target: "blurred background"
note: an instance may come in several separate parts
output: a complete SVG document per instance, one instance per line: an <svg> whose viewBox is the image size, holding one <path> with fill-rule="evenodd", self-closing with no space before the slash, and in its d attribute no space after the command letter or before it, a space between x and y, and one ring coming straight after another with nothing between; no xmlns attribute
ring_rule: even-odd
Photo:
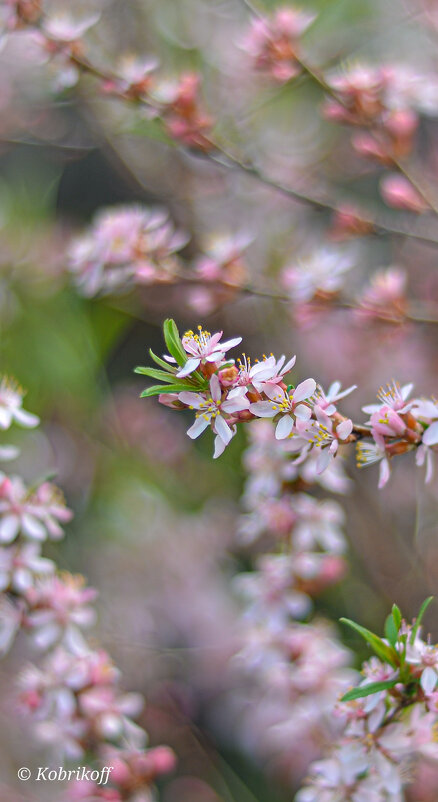
<svg viewBox="0 0 438 802"><path fill-rule="evenodd" d="M437 324L387 321L324 304L299 308L286 301L231 289L214 292L203 284L153 283L85 298L72 273L69 247L102 208L131 203L166 209L175 228L188 236L178 255L183 267L196 265L224 242L238 243L236 261L248 284L284 294L286 269L320 259L346 264L345 283L356 298L377 269L397 268L403 274L407 297L430 303L437 291L436 248L407 239L378 236L333 243L329 212L309 210L237 169L229 169L167 141L158 127L137 109L94 89L92 76L84 75L74 87L54 91L51 70L35 58L26 32L7 40L0 53L0 348L2 373L14 376L27 390L26 407L40 415L44 425L36 432L14 435L23 452L13 469L31 482L53 472L75 514L64 541L49 546L46 553L70 571L83 573L99 591L99 638L121 667L126 688L143 691L148 699L143 719L153 743L169 743L179 756L178 770L163 786L162 802L285 802L300 780L263 749L255 733L238 726L246 690L229 667L241 644L240 603L229 580L250 562L236 539L245 475L242 455L247 443L241 430L221 458L213 462L210 434L193 443L184 434L190 420L139 396L145 385L132 369L149 362L148 348L163 354L161 326L164 317L174 316L181 331L201 323L210 330L244 338L244 350L254 357L266 353L297 355L296 380L311 375L325 387L335 380L360 388L341 407L355 420L364 420L361 405L373 402L378 388L389 380L414 381L417 394L434 394L438 364ZM202 74L202 97L224 148L265 168L273 179L302 190L315 189L334 198L362 200L378 213L385 210L378 192L379 170L358 158L350 146L348 132L321 117L322 90L305 76L277 87L252 73L242 42L250 22L249 9L239 0L160 0L77 2L78 11L102 14L86 36L87 58L105 69L127 54L157 58L169 79L191 69ZM395 600L407 615L414 615L425 595L436 593L438 570L436 535L436 483L427 486L407 455L396 463L390 485L378 493L376 468L356 472L352 451L345 466L351 485L343 497L349 568L344 580L317 598L317 612L335 621L344 614L380 631L388 606ZM433 3L331 0L311 0L316 19L302 39L306 60L324 71L348 63L404 63L419 74L436 71L438 16ZM17 787L16 769L35 760L22 723L11 723L10 681L27 656L24 644L0 667L1 775L7 800L56 800L56 790ZM421 119L418 149L431 182L437 171L436 123L431 114ZM343 642L365 656L355 637L342 632ZM266 12L280 4L263 0ZM269 724L259 717L260 736Z"/></svg>

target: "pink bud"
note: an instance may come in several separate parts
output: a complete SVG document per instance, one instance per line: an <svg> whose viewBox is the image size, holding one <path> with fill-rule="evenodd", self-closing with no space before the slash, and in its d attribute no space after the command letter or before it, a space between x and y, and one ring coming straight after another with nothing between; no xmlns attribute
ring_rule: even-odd
<svg viewBox="0 0 438 802"><path fill-rule="evenodd" d="M380 183L380 190L383 198L388 205L394 208L407 210L419 213L427 210L429 206L412 184L403 176L396 173L390 173L383 178Z"/></svg>

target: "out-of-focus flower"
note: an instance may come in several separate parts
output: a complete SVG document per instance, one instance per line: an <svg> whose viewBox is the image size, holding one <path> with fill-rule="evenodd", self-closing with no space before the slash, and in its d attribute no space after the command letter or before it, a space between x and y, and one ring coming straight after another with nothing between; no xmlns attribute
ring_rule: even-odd
<svg viewBox="0 0 438 802"><path fill-rule="evenodd" d="M71 511L65 506L65 502L61 492L53 484L46 482L33 491L29 491L18 476L10 477L0 474L0 543L11 543L21 533L25 537L31 540L41 541L48 538L58 539L64 535L60 523L67 523L72 517Z"/></svg>
<svg viewBox="0 0 438 802"><path fill-rule="evenodd" d="M282 274L282 280L293 301L297 303L305 303L319 297L328 299L340 291L343 285L345 274L352 269L354 263L350 254L336 249L332 246L319 249L310 255L285 268Z"/></svg>
<svg viewBox="0 0 438 802"><path fill-rule="evenodd" d="M26 617L26 622L31 632L34 643L41 649L45 650L50 648L62 638L68 639L74 637L76 629L88 628L94 623L96 615L94 610L89 604L96 599L97 593L93 588L85 587L84 578L79 575L75 576L68 574L43 578L27 590L26 597L30 610Z"/></svg>
<svg viewBox="0 0 438 802"><path fill-rule="evenodd" d="M4 430L9 429L13 421L27 428L33 428L39 424L39 418L35 415L24 410L22 407L24 392L18 385L10 379L3 377L0 386L0 429Z"/></svg>
<svg viewBox="0 0 438 802"><path fill-rule="evenodd" d="M200 75L194 72L189 72L181 74L176 81L163 81L155 85L151 94L152 103L155 99L159 104L157 113L161 116L168 134L174 139L187 146L209 152L214 146L209 137L213 124L213 118L204 111L200 102L199 93L201 81Z"/></svg>
<svg viewBox="0 0 438 802"><path fill-rule="evenodd" d="M248 274L244 256L247 249L253 240L250 236L242 235L217 235L211 238L203 249L203 253L196 261L194 265L195 272L204 282L216 282L242 286Z"/></svg>
<svg viewBox="0 0 438 802"><path fill-rule="evenodd" d="M252 20L250 29L241 45L251 58L255 69L268 76L275 81L283 83L299 75L302 70L299 60L299 41L302 35L315 19L316 15L301 11L291 7L280 7L274 11L271 17L257 17Z"/></svg>
<svg viewBox="0 0 438 802"><path fill-rule="evenodd" d="M430 208L428 203L408 179L397 173L389 173L382 178L380 184L381 193L383 198L388 205L394 208L407 210L419 213L423 212Z"/></svg>
<svg viewBox="0 0 438 802"><path fill-rule="evenodd" d="M407 277L406 272L396 267L392 267L385 270L378 271L373 274L369 286L364 289L358 299L358 306L355 312L358 318L368 319L373 318L395 322L401 322L405 319L407 304L406 291Z"/></svg>
<svg viewBox="0 0 438 802"><path fill-rule="evenodd" d="M329 233L331 241L343 241L352 238L364 236L372 233L374 229L373 223L363 219L359 209L351 204L341 204L333 215L331 227Z"/></svg>
<svg viewBox="0 0 438 802"><path fill-rule="evenodd" d="M180 265L175 254L188 242L188 237L182 232L175 230L169 219L167 212L161 209L150 209L135 205L107 208L98 213L88 231L72 240L68 253L69 267L81 291L88 296L127 290L135 284L150 284L156 282L172 280Z"/></svg>

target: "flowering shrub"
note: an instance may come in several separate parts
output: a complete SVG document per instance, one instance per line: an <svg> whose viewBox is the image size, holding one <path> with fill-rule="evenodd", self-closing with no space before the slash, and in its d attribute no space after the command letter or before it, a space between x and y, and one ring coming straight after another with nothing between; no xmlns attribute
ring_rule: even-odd
<svg viewBox="0 0 438 802"><path fill-rule="evenodd" d="M42 542L49 537L57 539L64 535L60 524L70 521L72 514L65 505L61 492L52 484L45 482L28 489L19 476L10 477L2 473L0 488L0 649L2 656L9 651L19 630L26 633L34 647L44 655L38 664L31 664L21 672L19 679L19 704L29 717L36 740L51 749L51 760L72 761L86 758L94 764L112 765L111 789L103 790L92 782L78 780L68 797L72 799L96 799L110 792L114 800L137 799L140 787L143 800L152 799L154 778L172 769L174 762L173 752L166 747L145 750L147 734L132 718L138 716L144 704L140 694L122 692L119 685L120 674L105 651L92 645L84 634L95 622L94 602L98 592L86 586L83 576L58 571L54 562L41 555ZM16 384L3 378L1 397L3 429L8 430L13 420L26 427L36 427L39 419L22 408L23 393Z"/></svg>
<svg viewBox="0 0 438 802"><path fill-rule="evenodd" d="M433 481L438 439L438 405L430 384L436 374L434 331L437 324L435 250L438 245L435 138L438 110L434 41L438 25L432 2L417 0L406 19L394 3L320 4L311 9L249 0L215 4L198 0L172 8L164 1L138 2L128 11L112 0L73 7L36 0L4 0L0 5L0 190L2 359L33 374L69 494L89 525L123 539L124 555L109 581L114 609L126 609L117 583L137 557L129 546L130 528L141 536L146 565L154 532L175 529L173 561L158 558L165 611L146 593L128 611L129 649L144 648L144 628L148 631L148 660L132 659L141 680L150 672L160 676L154 736L177 747L184 767L164 795L172 802L210 802L235 796L222 782L194 776L226 733L273 778L297 789L299 802L435 802L437 660L432 638L421 638L425 605L411 625L394 605L383 637L344 618L376 652L356 676L353 654L332 622L341 609L369 624L398 589L408 610L421 585L436 586ZM146 748L146 731L136 723L143 699L121 690L120 675L109 655L92 641L97 592L79 576L62 571L41 551L45 541L53 558L72 515L57 487L47 477L33 484L34 469L53 447L36 436L14 474L0 473L0 652L7 654L21 631L41 657L20 674L20 704L29 716L38 742L48 745L55 760L113 766L109 788L82 781L69 790L72 799L147 802L157 798L154 781L175 765L169 747ZM142 413L129 388L112 390L137 354L137 344L168 314L184 321L195 313L211 320L181 335L170 316L163 325L167 354L150 353L153 365L136 369L153 382L142 396L157 396L162 408ZM38 418L22 408L23 391L6 378L0 385L0 430L37 428ZM196 549L181 534L216 527L225 533L199 582ZM216 569L236 621L216 621L215 594L207 589ZM248 435L241 515L236 518L231 499L238 495L240 429ZM358 468L379 464L378 495L348 461L354 449ZM214 437L214 466L190 443L209 429ZM209 702L215 693L225 697L218 741ZM200 744L194 769L177 734ZM169 410L184 412L189 440L175 426ZM0 444L1 461L19 457L17 444ZM41 178L33 163L47 154L47 176ZM399 477L388 485L394 460L400 465ZM359 395L364 419L351 411ZM85 170L72 183L71 164ZM424 483L411 481L415 464ZM214 645L198 633L210 629ZM221 329L243 333L229 339Z"/></svg>
<svg viewBox="0 0 438 802"><path fill-rule="evenodd" d="M276 424L275 439L280 440L292 438L294 461L298 465L311 455L316 458L316 472L323 473L344 444L356 443L358 468L380 462L379 487L383 487L390 478L390 459L415 449L417 466L426 463L426 483L432 478L434 453L438 440L438 407L433 399L408 399L413 385L398 386L394 381L378 392L378 404L366 405L362 410L371 416L364 424L356 424L338 411L336 403L357 388L351 387L341 392L339 382L334 382L327 393L311 377L294 386L283 381L295 364L295 356L286 363L283 355L278 361L273 355L251 364L246 358L236 366L234 360L224 358L227 351L241 342L239 337L221 344L222 333L210 334L199 326L197 335L190 330L181 339L174 321L169 319L164 325L164 335L170 354L161 359L151 352L151 356L161 369L137 367L136 372L165 383L147 388L142 395L146 397L158 395L161 403L176 409L195 410L195 422L188 430L189 437L196 438L209 427L215 435L215 457L219 457L237 432L237 425L259 418L272 418Z"/></svg>

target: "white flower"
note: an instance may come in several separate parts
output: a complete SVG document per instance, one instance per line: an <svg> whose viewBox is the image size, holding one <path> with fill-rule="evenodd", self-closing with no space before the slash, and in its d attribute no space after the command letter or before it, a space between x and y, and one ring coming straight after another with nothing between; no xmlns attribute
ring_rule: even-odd
<svg viewBox="0 0 438 802"><path fill-rule="evenodd" d="M390 476L390 467L389 460L386 454L384 438L377 434L374 434L375 442L358 441L357 446L357 467L362 468L379 461L381 461L378 486L380 490L387 482Z"/></svg>
<svg viewBox="0 0 438 802"><path fill-rule="evenodd" d="M368 414L372 414L379 411L383 406L387 406L401 414L405 413L412 407L415 402L413 401L406 403L409 396L413 388L412 382L401 387L398 383L393 381L387 384L386 389L382 386L377 394L380 404L365 405L362 410Z"/></svg>
<svg viewBox="0 0 438 802"><path fill-rule="evenodd" d="M39 424L39 418L36 416L22 409L23 392L16 383L4 377L1 382L0 387L0 429L6 430L10 427L13 421L27 428L33 428Z"/></svg>
<svg viewBox="0 0 438 802"><path fill-rule="evenodd" d="M190 438L195 439L210 425L226 447L235 433L222 413L230 414L249 408L250 403L245 394L245 388L236 388L230 391L224 401L222 401L222 389L218 378L215 373L210 380L210 395L186 391L179 393L178 398L181 402L189 406L189 408L198 410L195 422L187 432ZM221 445L216 444L215 457L222 453Z"/></svg>
<svg viewBox="0 0 438 802"><path fill-rule="evenodd" d="M281 388L276 386L265 386L265 394L272 400L255 402L250 405L250 411L258 417L270 417L281 416L277 424L275 433L276 439L280 440L286 438L291 434L294 423L294 417L308 420L311 415L311 410L309 406L301 403L307 399L311 398L315 391L316 387L316 383L314 379L309 378L299 384L294 390L287 392Z"/></svg>
<svg viewBox="0 0 438 802"><path fill-rule="evenodd" d="M191 331L186 332L182 339L183 347L190 356L185 364L176 375L181 378L187 376L196 370L202 362L214 363L222 361L226 352L230 349L236 346L242 341L241 337L232 339L223 343L220 342L223 332L218 332L212 335L198 326L198 335Z"/></svg>

